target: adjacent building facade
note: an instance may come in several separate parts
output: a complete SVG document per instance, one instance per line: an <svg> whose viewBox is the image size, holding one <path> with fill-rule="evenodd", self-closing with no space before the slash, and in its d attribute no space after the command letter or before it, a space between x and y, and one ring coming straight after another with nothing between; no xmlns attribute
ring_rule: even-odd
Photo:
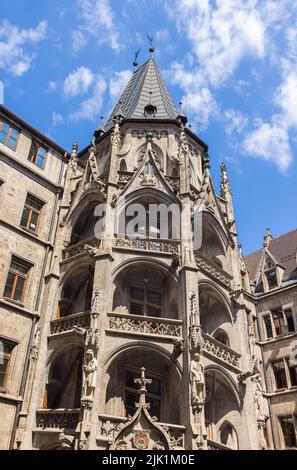
<svg viewBox="0 0 297 470"><path fill-rule="evenodd" d="M297 305L297 230L285 234L277 238L273 239L268 228L264 239L263 248L245 258L251 282L251 292L245 295L247 300L251 300L255 307L257 320L256 331L258 343L261 349L266 392L265 396L269 403L272 432L271 436L272 444L276 449L289 448L296 448L296 422L297 400Z"/></svg>
<svg viewBox="0 0 297 470"><path fill-rule="evenodd" d="M0 314L1 366L0 389L0 448L20 449L202 449L258 449L296 447L294 372L287 357L293 340L296 323L295 278L287 271L296 269L296 257L288 263L271 248L276 241L267 239L263 252L244 258L238 245L231 190L225 165L221 167L220 195L216 194L210 173L208 146L188 128L186 116L176 108L152 56L145 64L137 68L105 126L96 129L90 146L80 152L76 143L70 155L4 108L0 106L0 219L1 241ZM283 322L276 325L273 310L282 308ZM282 391L272 386L273 374L282 382ZM273 279L274 265L278 284ZM266 272L268 257L272 264Z"/></svg>

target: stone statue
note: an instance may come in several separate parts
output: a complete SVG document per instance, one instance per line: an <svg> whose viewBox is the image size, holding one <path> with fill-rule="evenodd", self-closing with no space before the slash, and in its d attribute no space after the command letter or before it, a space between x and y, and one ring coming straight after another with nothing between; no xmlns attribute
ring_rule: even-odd
<svg viewBox="0 0 297 470"><path fill-rule="evenodd" d="M92 396L95 388L96 387L97 371L98 366L97 361L92 350L90 349L86 351L85 358L85 363L83 366L83 396L86 397Z"/></svg>
<svg viewBox="0 0 297 470"><path fill-rule="evenodd" d="M259 420L263 420L264 415L263 408L263 388L261 376L260 374L256 374L252 379L255 385L255 389L254 402L255 400L257 419Z"/></svg>
<svg viewBox="0 0 297 470"><path fill-rule="evenodd" d="M204 402L204 387L205 383L204 378L204 368L200 360L200 354L194 353L194 358L191 362L190 374L191 392L191 399L193 408L198 408L200 411Z"/></svg>

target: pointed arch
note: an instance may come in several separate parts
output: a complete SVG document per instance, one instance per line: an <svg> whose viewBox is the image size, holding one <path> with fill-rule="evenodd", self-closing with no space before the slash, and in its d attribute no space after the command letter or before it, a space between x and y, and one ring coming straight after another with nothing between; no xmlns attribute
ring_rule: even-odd
<svg viewBox="0 0 297 470"><path fill-rule="evenodd" d="M230 448L234 450L238 450L239 449L238 440L238 436L235 427L227 420L226 420L220 425L219 430L220 442Z"/></svg>

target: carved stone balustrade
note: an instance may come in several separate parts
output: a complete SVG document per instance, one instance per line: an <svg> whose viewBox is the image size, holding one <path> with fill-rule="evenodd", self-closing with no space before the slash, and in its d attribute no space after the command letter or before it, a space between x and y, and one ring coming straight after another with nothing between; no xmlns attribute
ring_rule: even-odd
<svg viewBox="0 0 297 470"><path fill-rule="evenodd" d="M174 338L178 338L182 336L182 321L178 320L159 318L152 317L118 313L109 313L109 329L125 333L153 335L169 337Z"/></svg>
<svg viewBox="0 0 297 470"><path fill-rule="evenodd" d="M118 417L106 415L99 415L99 433L98 440L102 440L111 441L115 439L123 426L127 423L128 419L123 417ZM184 449L184 443L185 427L183 426L164 423L159 423L163 430L167 433L171 448L175 450L179 450Z"/></svg>
<svg viewBox="0 0 297 470"><path fill-rule="evenodd" d="M111 440L115 439L118 434L124 425L127 423L128 419L123 417L118 417L106 415L100 415L99 418L99 437L100 439L105 438L103 439Z"/></svg>
<svg viewBox="0 0 297 470"><path fill-rule="evenodd" d="M210 336L205 333L202 333L203 341L203 350L207 352L229 364L239 370L239 360L241 355L233 350L227 346L221 343L214 338Z"/></svg>
<svg viewBox="0 0 297 470"><path fill-rule="evenodd" d="M63 260L64 261L65 261L78 255L83 253L87 253L89 249L95 248L99 248L101 241L101 240L94 236L93 236L78 243L70 246L63 250L62 256Z"/></svg>
<svg viewBox="0 0 297 470"><path fill-rule="evenodd" d="M79 313L60 318L56 320L51 321L51 325L50 326L51 330L51 334L57 334L62 333L73 330L75 326L86 329L90 327L90 311L86 311L88 312Z"/></svg>
<svg viewBox="0 0 297 470"><path fill-rule="evenodd" d="M231 282L233 278L230 274L226 272L210 260L201 254L202 253L195 252L195 260L197 265L204 273L208 275L212 278L217 281L225 287L229 289L231 289Z"/></svg>
<svg viewBox="0 0 297 470"><path fill-rule="evenodd" d="M207 449L210 450L232 450L231 448L225 445L214 441L210 439L207 439Z"/></svg>
<svg viewBox="0 0 297 470"><path fill-rule="evenodd" d="M157 239L145 239L137 238L133 239L125 238L117 238L115 241L115 246L122 248L135 249L149 251L153 251L165 253L179 254L179 250L180 244L178 241L171 240Z"/></svg>
<svg viewBox="0 0 297 470"><path fill-rule="evenodd" d="M76 428L79 421L79 415L80 411L77 409L68 410L62 409L60 410L45 410L37 411L36 416L36 428L41 430L45 430L50 429L75 431Z"/></svg>
<svg viewBox="0 0 297 470"><path fill-rule="evenodd" d="M184 426L160 423L160 425L167 434L169 438L170 446L172 449L176 450L180 450L185 448L185 430L186 428Z"/></svg>

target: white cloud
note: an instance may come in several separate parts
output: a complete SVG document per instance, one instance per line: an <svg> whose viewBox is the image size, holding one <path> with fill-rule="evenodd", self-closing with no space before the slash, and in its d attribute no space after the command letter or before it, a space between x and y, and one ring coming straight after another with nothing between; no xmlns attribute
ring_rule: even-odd
<svg viewBox="0 0 297 470"><path fill-rule="evenodd" d="M4 104L4 85L2 81L0 79L0 104Z"/></svg>
<svg viewBox="0 0 297 470"><path fill-rule="evenodd" d="M127 69L119 72L115 72L113 77L110 79L109 88L110 95L112 102L115 102L120 96L127 84L132 74L131 70Z"/></svg>
<svg viewBox="0 0 297 470"><path fill-rule="evenodd" d="M218 115L218 106L212 93L197 69L184 68L181 64L175 62L167 73L168 74L172 84L177 85L182 89L184 93L182 97L183 111L189 114L194 125L194 131L197 125L201 128L206 128L211 118Z"/></svg>
<svg viewBox="0 0 297 470"><path fill-rule="evenodd" d="M85 46L90 38L94 38L98 44L108 44L113 49L118 52L122 49L119 32L114 20L114 14L109 0L76 0L76 8L79 21L79 28L73 32L73 47L75 51L78 51Z"/></svg>
<svg viewBox="0 0 297 470"><path fill-rule="evenodd" d="M207 0L176 0L172 7L172 2L168 2L168 10L176 21L179 29L184 32L192 45L193 53L205 78L212 84L216 86L225 81L236 69L243 57L248 56L259 58L264 57L266 41L265 34L268 23L273 19L269 16L263 18L261 14L261 8L257 8L258 1L253 0L230 0L211 2Z"/></svg>
<svg viewBox="0 0 297 470"><path fill-rule="evenodd" d="M27 29L19 29L19 26L12 25L9 21L5 20L0 24L0 69L4 69L16 76L21 76L28 71L36 54L31 52L25 51L25 46L34 45L46 38L48 24L45 20L41 21L35 29L31 28Z"/></svg>
<svg viewBox="0 0 297 470"><path fill-rule="evenodd" d="M162 28L164 29L159 30L155 33L155 37L157 42L164 42L168 40L169 38L169 32L167 28Z"/></svg>
<svg viewBox="0 0 297 470"><path fill-rule="evenodd" d="M271 118L257 123L250 133L246 132L244 141L239 144L246 153L274 162L283 172L288 169L293 160L293 154L290 144L291 130L297 127L297 25L296 21L297 9L289 0L278 2L274 0L175 0L174 2L167 0L166 4L167 12L175 23L179 32L188 39L192 51L184 57L183 62L171 64L170 75L172 83L179 85L185 95L186 111L190 113L190 118L199 122L198 112L202 113L202 123L207 124L209 120L218 118L225 124L225 131L229 135L235 132L240 134L247 129L249 119L239 111L227 109L224 114L224 119L220 119L219 106L216 102L218 90L230 84L241 95L245 97L252 94L252 81L238 80L235 86L229 81L243 62L247 64L246 59L252 59L250 71L258 85L267 72L261 64L267 57L266 63L275 68L276 76L281 75L281 82L277 90L272 94L270 104L277 106L278 110L272 109ZM282 34L285 32L288 47L279 47L278 34ZM203 110L203 103L208 103L210 107L209 112ZM259 61L255 67L255 60Z"/></svg>
<svg viewBox="0 0 297 470"><path fill-rule="evenodd" d="M243 143L243 146L246 152L252 156L256 157L260 157L268 161L275 163L281 171L287 171L293 160L292 152L290 147L288 131L281 123L266 123L260 122L257 128L246 137Z"/></svg>
<svg viewBox="0 0 297 470"><path fill-rule="evenodd" d="M283 119L287 127L297 127L297 70L294 70L294 66L288 76L286 73L283 81L279 87L276 94L275 99L275 103L282 109Z"/></svg>
<svg viewBox="0 0 297 470"><path fill-rule="evenodd" d="M64 119L62 115L60 113L54 112L52 114L52 127L56 127L56 126L64 123Z"/></svg>
<svg viewBox="0 0 297 470"><path fill-rule="evenodd" d="M235 132L239 134L245 129L248 124L248 117L243 114L243 113L237 110L232 109L228 109L230 110L225 111L225 131L226 131L228 135L230 135Z"/></svg>
<svg viewBox="0 0 297 470"><path fill-rule="evenodd" d="M95 119L99 117L100 112L103 106L103 102L104 96L107 86L106 80L101 75L96 75L95 80L95 84L91 96L87 99L81 102L78 109L70 115L70 119L76 121L84 120L86 119L94 121Z"/></svg>
<svg viewBox="0 0 297 470"><path fill-rule="evenodd" d="M57 90L58 85L56 81L52 80L53 81L50 81L48 85L49 89L49 90L53 92Z"/></svg>
<svg viewBox="0 0 297 470"><path fill-rule="evenodd" d="M63 93L66 98L71 98L83 94L87 93L94 80L94 76L90 69L83 66L81 66L69 74L66 78L63 85Z"/></svg>

